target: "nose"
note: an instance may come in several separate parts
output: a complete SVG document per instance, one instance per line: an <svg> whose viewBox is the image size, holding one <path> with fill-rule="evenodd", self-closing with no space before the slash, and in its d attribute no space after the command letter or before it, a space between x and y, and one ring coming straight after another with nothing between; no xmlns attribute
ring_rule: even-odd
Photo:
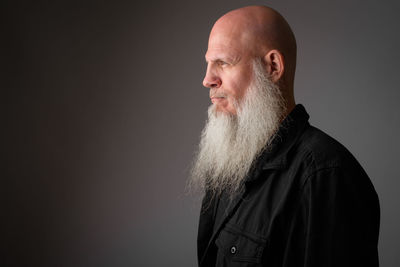
<svg viewBox="0 0 400 267"><path fill-rule="evenodd" d="M210 68L207 68L206 74L203 81L203 86L207 88L218 88L221 86L222 82L220 78L213 72L212 72Z"/></svg>

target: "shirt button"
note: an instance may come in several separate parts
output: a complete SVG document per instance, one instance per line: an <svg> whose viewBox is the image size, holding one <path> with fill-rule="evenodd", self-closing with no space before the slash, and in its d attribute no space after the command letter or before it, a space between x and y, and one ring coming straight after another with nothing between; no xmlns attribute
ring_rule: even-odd
<svg viewBox="0 0 400 267"><path fill-rule="evenodd" d="M231 253L234 254L237 252L237 248L234 246L232 246L230 250Z"/></svg>

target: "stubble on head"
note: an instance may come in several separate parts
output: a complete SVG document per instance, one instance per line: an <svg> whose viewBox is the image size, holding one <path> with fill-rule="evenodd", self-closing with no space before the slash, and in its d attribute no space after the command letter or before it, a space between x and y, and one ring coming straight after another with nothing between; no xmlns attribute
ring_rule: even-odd
<svg viewBox="0 0 400 267"><path fill-rule="evenodd" d="M272 141L287 110L285 100L279 87L271 81L264 69L261 59L254 59L253 64L253 79L243 99L234 103L237 113L236 115L221 112L217 110L215 105L211 105L208 110L208 119L202 132L199 147L194 160L188 185L190 191L195 191L199 189L207 191L213 196L217 196L224 192L231 196L238 192L256 160L263 151L268 150Z"/></svg>

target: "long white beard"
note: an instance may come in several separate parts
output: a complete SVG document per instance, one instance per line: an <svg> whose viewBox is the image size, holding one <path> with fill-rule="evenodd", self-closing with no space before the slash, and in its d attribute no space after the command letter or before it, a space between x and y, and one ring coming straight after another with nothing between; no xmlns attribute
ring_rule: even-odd
<svg viewBox="0 0 400 267"><path fill-rule="evenodd" d="M270 80L263 68L261 60L255 60L253 63L253 71L254 75L253 80L246 93L243 99L240 103L235 103L237 116L216 111L215 105L211 105L208 110L208 119L202 133L198 152L194 162L188 187L201 188L209 190L215 195L225 191L232 195L239 189L241 184L246 176L249 172L255 159L259 156L264 149L267 149L283 118L286 113L286 104L279 87Z"/></svg>

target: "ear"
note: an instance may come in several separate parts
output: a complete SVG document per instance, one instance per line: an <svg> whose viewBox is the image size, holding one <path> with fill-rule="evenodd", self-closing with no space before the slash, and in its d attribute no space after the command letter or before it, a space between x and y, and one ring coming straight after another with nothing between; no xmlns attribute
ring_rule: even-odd
<svg viewBox="0 0 400 267"><path fill-rule="evenodd" d="M267 73L269 74L273 82L277 82L278 81L282 78L284 71L285 64L284 63L284 58L281 52L277 50L273 49L274 50L271 50L264 56L263 61L265 62L266 68Z"/></svg>

